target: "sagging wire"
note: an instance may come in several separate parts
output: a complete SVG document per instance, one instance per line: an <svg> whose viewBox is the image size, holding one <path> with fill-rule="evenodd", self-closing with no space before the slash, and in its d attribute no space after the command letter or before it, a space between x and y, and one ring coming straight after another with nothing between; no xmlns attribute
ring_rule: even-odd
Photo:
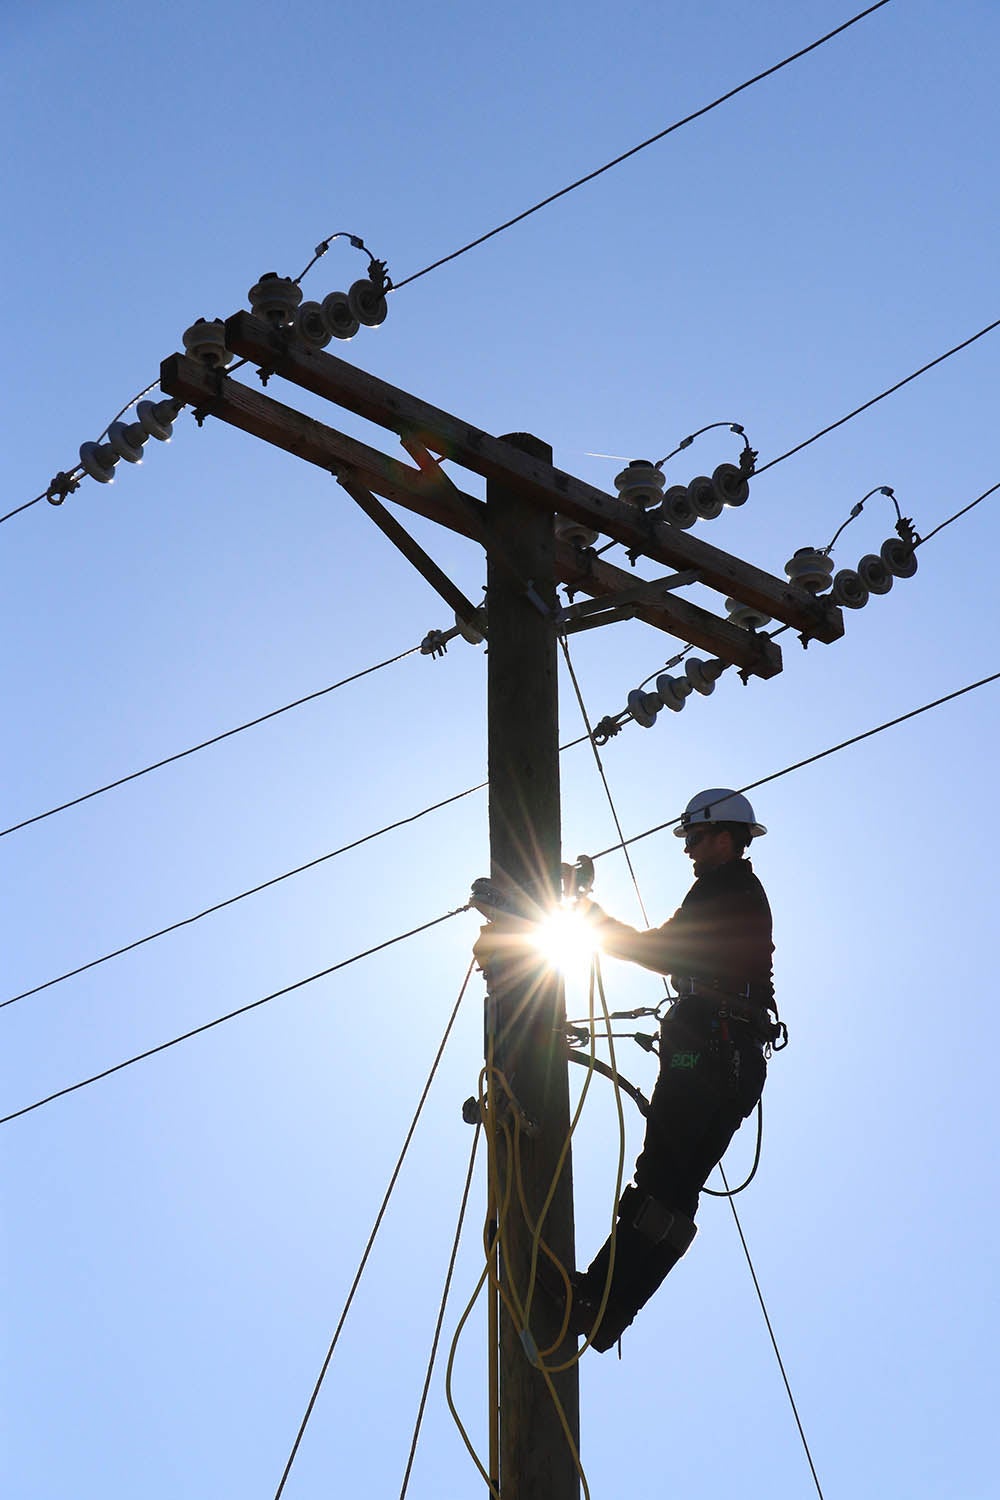
<svg viewBox="0 0 1000 1500"><path fill-rule="evenodd" d="M278 998L291 993L407 939L423 932L469 910L470 905L466 904L429 921L269 994L142 1052L86 1078L56 1091L30 1104L0 1117L1 1126L43 1107L57 1100L125 1069L262 1006Z"/></svg>
<svg viewBox="0 0 1000 1500"><path fill-rule="evenodd" d="M384 263L377 260L365 244L361 237L347 231L340 231L332 234L320 242L316 247L312 257L299 275L293 279L293 284L299 285L318 260L326 254L332 244L338 239L346 238L352 247L361 251L368 256L370 272L373 266L381 266L384 270ZM386 290L391 289L392 283L387 280Z"/></svg>
<svg viewBox="0 0 1000 1500"><path fill-rule="evenodd" d="M823 1493L787 1375L762 1292L732 1195L728 1193L731 1210L772 1346L798 1430L819 1500L824 1500ZM728 1182L721 1162L719 1168L728 1191Z"/></svg>
<svg viewBox="0 0 1000 1500"><path fill-rule="evenodd" d="M847 517L838 528L830 542L820 550L826 554L831 553L840 536L856 517L860 515L867 500L876 494L880 494L891 499L895 508L898 523L902 523L903 519L901 511L893 489L888 486L875 486L852 507Z"/></svg>
<svg viewBox="0 0 1000 1500"><path fill-rule="evenodd" d="M655 463L654 467L659 470L674 457L691 446L698 437L711 430L725 427L732 433L741 437L744 445L739 467L749 473L753 471L753 464L757 455L752 448L742 424L722 421L708 424L682 439L674 449ZM751 457L747 458L748 453Z"/></svg>
<svg viewBox="0 0 1000 1500"><path fill-rule="evenodd" d="M396 291L459 257L526 219L540 210L586 184L686 125L702 117L749 88L810 53L883 7L889 0L878 0L873 4L826 34L687 115L596 169L588 173L455 251L440 258L396 284Z"/></svg>
<svg viewBox="0 0 1000 1500"><path fill-rule="evenodd" d="M457 1224L433 1337L430 1354L399 1498L404 1500L408 1486L420 1434L448 1298L451 1286L472 1183L477 1152L481 1131L481 1123L477 1123L474 1134L468 1170L460 1206Z"/></svg>
<svg viewBox="0 0 1000 1500"><path fill-rule="evenodd" d="M180 751L162 758L138 770L115 779L94 789L6 827L0 830L0 838L44 820L153 772L271 720L291 710L318 699L421 651L421 646L415 646L352 674L319 690L312 692Z"/></svg>
<svg viewBox="0 0 1000 1500"><path fill-rule="evenodd" d="M397 1181L436 1073L456 1020L475 965L473 958L467 970L421 1093L401 1150L382 1201L341 1314L276 1490L274 1500L280 1500L310 1419L348 1314Z"/></svg>

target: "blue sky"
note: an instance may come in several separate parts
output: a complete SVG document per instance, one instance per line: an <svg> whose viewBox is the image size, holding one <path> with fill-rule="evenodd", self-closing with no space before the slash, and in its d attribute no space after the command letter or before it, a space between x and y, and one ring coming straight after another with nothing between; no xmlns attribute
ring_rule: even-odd
<svg viewBox="0 0 1000 1500"><path fill-rule="evenodd" d="M828 0L695 3L326 8L305 4L43 4L4 17L6 388L3 513L38 494L156 373L195 317L229 316L264 270L296 276L324 235L352 230L402 279L822 34L852 13ZM391 299L387 322L334 352L491 432L529 429L553 445L557 465L609 490L621 456L657 458L706 422L741 421L764 464L999 316L995 288L995 7L896 0L820 50ZM6 1493L20 1500L96 1495L272 1496L468 960L477 922L467 914L4 1126ZM753 801L770 834L753 852L775 910L777 987L792 1043L770 1070L761 1169L739 1210L826 1497L993 1495L991 1426L998 1316L984 1248L997 1232L992 966L996 684L761 788ZM102 488L88 479L60 510L40 503L3 525L6 736L4 827L414 646L450 613L326 476L237 432L181 416L173 440ZM173 766L4 838L4 999L479 782L485 774L485 658L460 641L440 660L411 657ZM4 1114L461 905L489 860L482 793L1 1011ZM803 651L789 632L782 676L743 687L733 676L648 731L629 724L603 755L627 835L674 817L698 786L746 784L995 671L995 499L923 548L917 576L848 618L845 639ZM581 1368L583 1459L594 1499L625 1491L798 1499L813 1486L728 1208L706 1201L697 1244L625 1340L623 1361L586 1355ZM471 1143L459 1112L480 1067L482 982L475 978L286 1491L295 1500L342 1488L398 1494ZM864 492L886 483L925 533L1000 479L993 435L999 330L754 482L748 504L698 531L779 576L795 547L826 543ZM676 649L669 637L632 623L577 636L572 651L591 716L609 714ZM611 1089L595 1083L574 1147L580 1260L598 1245L612 1202L617 1137ZM458 1496L479 1482L447 1412L437 1374L409 1495ZM616 842L594 763L583 745L563 755L564 852L571 856ZM635 845L636 873L656 921L674 911L689 876L668 832ZM475 1441L485 1447L482 1319L475 1313L457 1357L459 1398ZM416 521L411 529L473 598L485 580L474 545ZM893 509L877 495L837 543L837 566L851 566L892 532ZM480 1180L446 1322L447 1340L479 1274ZM365 260L339 241L305 279L311 298L350 284ZM638 916L625 862L609 855L598 864L597 899L627 920ZM670 464L677 483L737 455L724 429ZM608 962L612 1005L656 1003L652 980ZM649 1091L652 1060L624 1043L622 1070ZM326 419L394 454L393 438L327 410ZM569 684L562 684L564 740L582 732ZM271 394L318 415L321 402L273 382ZM733 1175L753 1154L749 1129L732 1147Z"/></svg>

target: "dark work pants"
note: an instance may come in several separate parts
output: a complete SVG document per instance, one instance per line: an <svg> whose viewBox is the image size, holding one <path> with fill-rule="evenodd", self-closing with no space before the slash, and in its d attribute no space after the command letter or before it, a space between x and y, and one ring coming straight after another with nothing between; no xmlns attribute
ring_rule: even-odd
<svg viewBox="0 0 1000 1500"><path fill-rule="evenodd" d="M634 1172L637 1189L692 1220L696 1215L700 1189L723 1155L742 1120L752 1113L762 1093L767 1068L762 1049L744 1022L720 1022L696 1002L679 1001L661 1025L659 1076L651 1099L644 1144ZM679 1257L666 1245L654 1246L626 1219L619 1219L616 1238L614 1274L607 1312L593 1345L598 1348L609 1348L652 1294ZM603 1293L610 1253L610 1238L578 1284L578 1293L596 1305Z"/></svg>

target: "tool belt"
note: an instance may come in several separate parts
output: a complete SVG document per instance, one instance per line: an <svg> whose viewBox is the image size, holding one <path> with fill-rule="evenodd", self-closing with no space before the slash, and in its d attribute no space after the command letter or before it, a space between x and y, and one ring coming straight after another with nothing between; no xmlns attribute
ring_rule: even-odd
<svg viewBox="0 0 1000 1500"><path fill-rule="evenodd" d="M734 1022L748 1027L754 1039L764 1045L779 1050L787 1043L787 1028L767 1006L750 1001L746 995L729 992L693 979L674 980L679 993L677 1003L694 1002L703 1008L703 1015L721 1023Z"/></svg>

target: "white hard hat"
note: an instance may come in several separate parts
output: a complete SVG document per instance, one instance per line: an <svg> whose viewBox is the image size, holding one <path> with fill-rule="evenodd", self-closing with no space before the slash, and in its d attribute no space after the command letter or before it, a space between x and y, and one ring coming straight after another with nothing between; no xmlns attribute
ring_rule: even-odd
<svg viewBox="0 0 1000 1500"><path fill-rule="evenodd" d="M756 837L764 835L767 829L756 821L753 809L748 799L732 790L723 788L712 788L700 792L689 801L679 824L673 831L676 837L684 838L693 826L698 824L735 823L746 825L751 836Z"/></svg>

